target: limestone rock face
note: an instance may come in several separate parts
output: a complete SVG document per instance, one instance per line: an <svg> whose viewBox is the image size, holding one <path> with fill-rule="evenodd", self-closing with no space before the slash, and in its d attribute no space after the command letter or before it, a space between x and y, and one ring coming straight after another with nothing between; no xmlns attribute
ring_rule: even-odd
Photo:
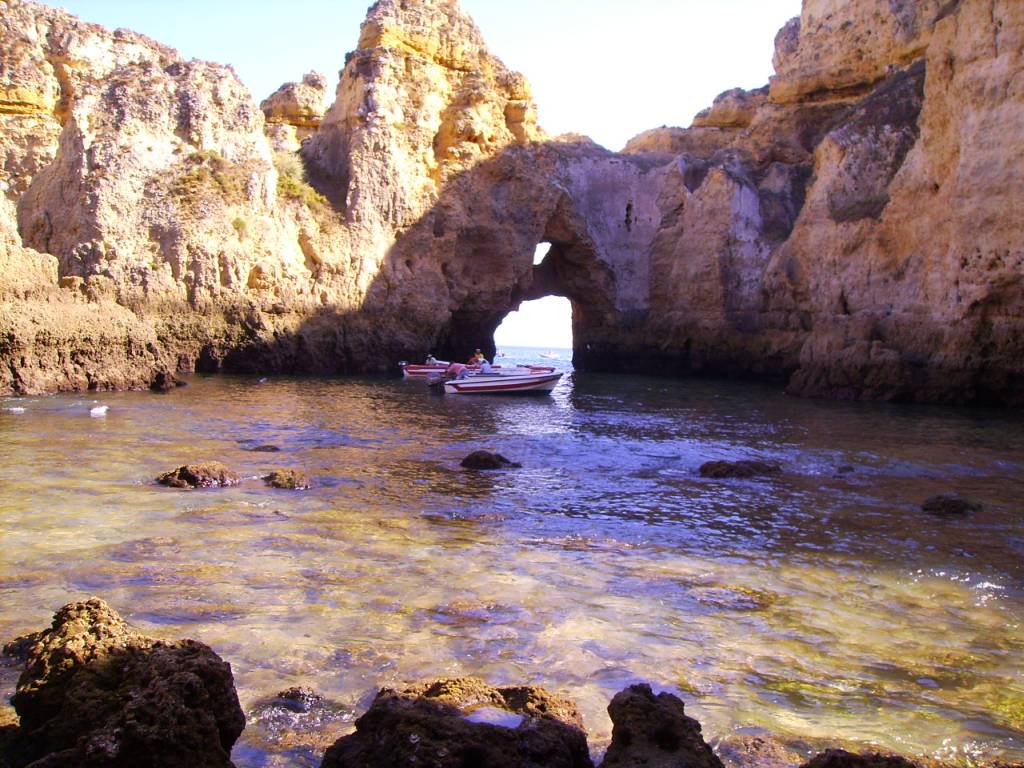
<svg viewBox="0 0 1024 768"><path fill-rule="evenodd" d="M102 601L94 599L65 606L55 615L52 627L23 641L28 657L12 701L20 717L20 728L7 754L14 768L31 764L62 766L230 766L229 752L246 724L235 693L230 667L204 644L189 640L168 643L139 635Z"/></svg>
<svg viewBox="0 0 1024 768"><path fill-rule="evenodd" d="M1024 345L1020 198L1023 185L1013 160L1020 145L1023 6L1003 0L871 0L861 3L813 0L776 36L775 77L767 89L725 92L687 128L659 128L634 138L620 155L578 136L545 138L526 82L487 51L478 29L453 0L381 0L370 9L356 50L348 56L330 108L320 118L326 81L317 75L283 87L258 108L229 68L181 60L174 51L130 32L110 32L32 2L7 2L0 28L1 257L13 268L3 280L0 391L146 385L160 371L310 372L386 370L431 351L458 360L477 346L493 354L492 331L521 302L547 295L567 296L573 304L574 362L579 369L728 374L779 378L796 394L898 400L1024 402ZM552 246L542 265L532 265L538 243Z"/></svg>
<svg viewBox="0 0 1024 768"><path fill-rule="evenodd" d="M319 127L328 108L328 82L325 76L317 72L310 72L303 77L302 81L285 83L273 94L263 101L260 106L266 118L266 130L275 150L297 152L304 141L314 135Z"/></svg>
<svg viewBox="0 0 1024 768"><path fill-rule="evenodd" d="M787 25L776 39L775 74L771 82L771 100L777 103L791 103L814 99L819 100L861 95L890 74L921 58L929 43L935 25L944 17L955 13L958 0L867 0L852 3L841 0L804 0L800 17Z"/></svg>

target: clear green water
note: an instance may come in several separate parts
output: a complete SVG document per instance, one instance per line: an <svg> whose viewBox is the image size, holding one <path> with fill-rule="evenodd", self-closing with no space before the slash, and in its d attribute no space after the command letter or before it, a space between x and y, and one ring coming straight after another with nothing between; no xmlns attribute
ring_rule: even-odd
<svg viewBox="0 0 1024 768"><path fill-rule="evenodd" d="M820 745L870 746L964 761L980 756L1024 757L1024 419L994 412L801 401L759 386L581 375L566 378L551 398L444 397L399 380L273 380L202 377L166 396L136 393L0 400L0 639L39 629L66 601L100 595L147 634L201 639L232 663L243 708L290 685L306 684L356 710L376 687L431 677L473 673L495 683L536 682L576 699L597 747L610 736L605 707L613 693L640 679L682 695L710 739L742 729ZM186 461L219 459L251 479L236 489L183 492L156 487L153 477ZM253 726L234 751L238 766L317 764L313 755ZM768 481L703 481L696 472L701 462L720 458L763 458L785 464L786 474ZM984 502L985 510L966 519L942 520L919 511L924 498L950 489ZM484 446L525 464L519 471L475 475L459 469L459 459ZM301 493L267 490L256 477L278 467L303 469L317 480L317 488ZM12 692L16 672L0 669L3 690ZM278 445L277 455L245 450L261 443ZM109 405L105 418L90 418L91 407ZM331 737L351 726L338 720L330 725Z"/></svg>

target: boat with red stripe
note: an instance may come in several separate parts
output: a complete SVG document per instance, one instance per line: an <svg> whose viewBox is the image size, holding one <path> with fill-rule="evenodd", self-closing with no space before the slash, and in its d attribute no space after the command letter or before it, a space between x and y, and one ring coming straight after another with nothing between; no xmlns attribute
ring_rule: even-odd
<svg viewBox="0 0 1024 768"><path fill-rule="evenodd" d="M492 375L476 375L444 382L444 389L447 394L507 394L526 393L549 394L558 383L562 376L562 372L540 372L529 371L521 373L504 373Z"/></svg>
<svg viewBox="0 0 1024 768"><path fill-rule="evenodd" d="M444 375L450 366L450 362L437 361L433 363L415 364L403 362L399 364L405 378L427 379L432 375ZM491 370L514 371L522 367L532 372L541 373L551 373L555 371L555 367L534 365L518 366L513 369L506 369L499 365L493 365ZM479 371L479 365L468 366L470 371Z"/></svg>

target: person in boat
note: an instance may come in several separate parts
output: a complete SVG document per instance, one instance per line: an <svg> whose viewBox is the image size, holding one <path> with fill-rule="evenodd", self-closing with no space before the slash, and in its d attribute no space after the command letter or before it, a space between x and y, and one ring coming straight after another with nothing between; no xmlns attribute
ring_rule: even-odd
<svg viewBox="0 0 1024 768"><path fill-rule="evenodd" d="M482 351L478 347L471 356L467 362L467 365L476 366L480 364L480 361L484 359Z"/></svg>
<svg viewBox="0 0 1024 768"><path fill-rule="evenodd" d="M461 380L466 378L470 375L470 371L467 365L459 363L453 363L445 370L445 380Z"/></svg>
<svg viewBox="0 0 1024 768"><path fill-rule="evenodd" d="M437 364L437 360L431 352L426 356L425 364L429 365L433 365Z"/></svg>
<svg viewBox="0 0 1024 768"><path fill-rule="evenodd" d="M485 358L481 356L479 359L479 369L478 373L485 375L490 375L494 373L493 369L489 361Z"/></svg>

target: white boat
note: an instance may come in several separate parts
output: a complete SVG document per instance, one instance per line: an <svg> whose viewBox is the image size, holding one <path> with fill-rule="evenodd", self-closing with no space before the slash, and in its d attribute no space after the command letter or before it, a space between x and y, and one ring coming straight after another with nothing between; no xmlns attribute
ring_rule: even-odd
<svg viewBox="0 0 1024 768"><path fill-rule="evenodd" d="M452 363L444 361L437 361L433 363L415 364L404 362L399 363L404 378L429 379L432 375L443 376ZM533 372L554 372L554 367L532 365L524 367ZM490 367L495 371L514 372L522 366L511 369L504 368L500 365L494 365ZM479 365L468 366L471 372L479 371Z"/></svg>
<svg viewBox="0 0 1024 768"><path fill-rule="evenodd" d="M560 355L552 350L548 350L547 352L540 353L539 356L546 359L560 359Z"/></svg>
<svg viewBox="0 0 1024 768"><path fill-rule="evenodd" d="M528 368L515 372L498 373L491 375L476 375L444 382L444 389L447 394L504 394L527 393L550 393L564 374L550 370L538 371Z"/></svg>

